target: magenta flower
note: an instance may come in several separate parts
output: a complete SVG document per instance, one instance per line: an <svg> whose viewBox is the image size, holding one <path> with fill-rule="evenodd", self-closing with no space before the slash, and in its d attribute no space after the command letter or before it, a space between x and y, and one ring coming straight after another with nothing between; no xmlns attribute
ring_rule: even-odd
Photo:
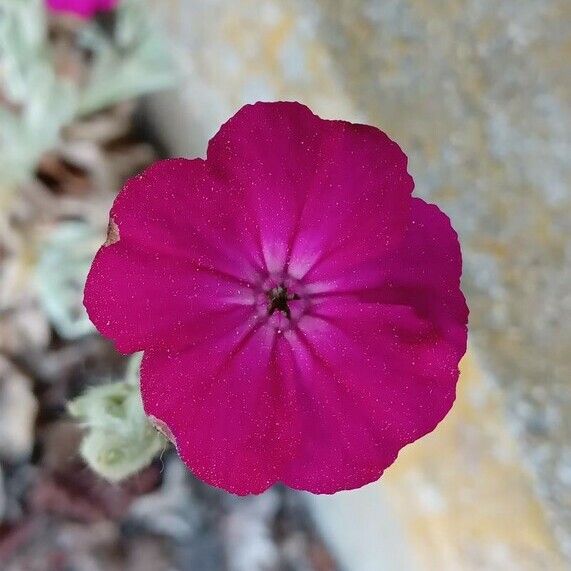
<svg viewBox="0 0 571 571"><path fill-rule="evenodd" d="M96 13L114 10L120 0L46 0L46 2L48 9L54 12L61 12L73 14L83 19L88 19L93 17Z"/></svg>
<svg viewBox="0 0 571 571"><path fill-rule="evenodd" d="M323 120L298 102L246 105L220 129L208 146L207 160L162 160L128 182L111 209L109 239L95 257L86 285L85 304L93 323L125 353L145 350L140 384L146 411L170 435L182 459L195 474L208 483L239 494L259 493L278 480L294 488L323 493L355 488L377 479L403 446L432 431L453 405L459 361L466 349L468 307L459 288L462 253L448 218L436 207L411 196L413 181L406 169L407 159L397 144L375 127Z"/></svg>

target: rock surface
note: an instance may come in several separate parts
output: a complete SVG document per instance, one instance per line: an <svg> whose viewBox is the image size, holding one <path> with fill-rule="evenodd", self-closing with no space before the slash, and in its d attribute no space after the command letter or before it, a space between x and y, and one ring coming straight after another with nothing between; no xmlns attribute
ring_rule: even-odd
<svg viewBox="0 0 571 571"><path fill-rule="evenodd" d="M4 357L0 356L0 460L8 460L15 461L26 459L31 453L35 438L34 429L38 405L32 391L31 381L21 373Z"/></svg>

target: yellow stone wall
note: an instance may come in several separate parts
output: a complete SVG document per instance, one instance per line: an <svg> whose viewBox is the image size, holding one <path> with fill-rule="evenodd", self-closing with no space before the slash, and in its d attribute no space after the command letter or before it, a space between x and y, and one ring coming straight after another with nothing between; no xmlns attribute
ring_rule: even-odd
<svg viewBox="0 0 571 571"><path fill-rule="evenodd" d="M434 432L422 440L405 448L383 478L389 500L402 520L415 548L420 569L445 571L490 569L507 570L565 569L554 534L543 507L535 494L531 475L524 467L522 450L508 427L504 395L482 370L476 357L470 352L463 360L456 402L451 412Z"/></svg>

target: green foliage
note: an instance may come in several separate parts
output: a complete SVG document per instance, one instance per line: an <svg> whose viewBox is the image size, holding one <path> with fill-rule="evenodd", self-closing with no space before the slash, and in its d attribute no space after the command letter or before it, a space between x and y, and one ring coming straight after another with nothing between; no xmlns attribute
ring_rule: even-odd
<svg viewBox="0 0 571 571"><path fill-rule="evenodd" d="M45 13L42 0L4 0L0 17L0 95L4 95L9 103L0 107L0 186L10 187L24 181L33 170L43 152L57 144L61 127L74 117L78 102L77 90L70 82L57 78L47 48Z"/></svg>
<svg viewBox="0 0 571 571"><path fill-rule="evenodd" d="M22 182L31 175L41 155L58 144L61 128L78 116L95 112L116 103L171 86L177 81L178 73L166 41L158 28L147 0L123 0L118 8L112 35L101 29L95 21L86 23L77 30L79 44L91 50L91 55L85 82L75 82L56 73L53 54L47 39L47 22L43 0L3 0L0 10L0 101L5 100L0 106L0 187L11 187Z"/></svg>
<svg viewBox="0 0 571 571"><path fill-rule="evenodd" d="M39 298L45 312L60 336L66 339L74 339L96 331L88 317L82 303L82 294L89 268L95 254L101 243L101 233L85 222L71 221L60 223L48 239L41 252L36 269L36 281Z"/></svg>
<svg viewBox="0 0 571 571"><path fill-rule="evenodd" d="M90 48L96 55L93 62L88 83L81 94L79 105L79 114L86 114L118 102L172 86L177 78L178 73L165 40L157 30L156 23L150 18L142 0L122 0L117 10L117 21L112 38L96 26L86 27L82 32L81 40L83 45Z"/></svg>
<svg viewBox="0 0 571 571"><path fill-rule="evenodd" d="M138 381L138 369L140 362L140 356L134 356L131 361L125 380L89 389L85 394L67 404L71 415L81 421L87 431L80 447L80 453L90 467L97 473L109 481L118 482L136 473L148 465L159 452L164 449L167 443L163 436L154 428L144 413Z"/></svg>

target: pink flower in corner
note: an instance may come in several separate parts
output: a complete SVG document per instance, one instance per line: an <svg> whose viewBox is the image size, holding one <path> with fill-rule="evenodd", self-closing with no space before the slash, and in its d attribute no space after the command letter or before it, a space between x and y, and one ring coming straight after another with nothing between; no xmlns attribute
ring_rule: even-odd
<svg viewBox="0 0 571 571"><path fill-rule="evenodd" d="M239 494L259 493L278 480L294 488L325 494L355 488L377 479L403 446L432 431L453 405L459 361L466 349L468 307L459 288L462 253L448 218L435 206L411 196L413 181L406 169L407 160L400 148L376 127L320 119L302 104L279 102L245 106L221 128L209 144L207 159L160 161L126 184L110 211L110 237L93 262L85 290L85 304L95 325L124 353L145 350L140 384L146 412L169 433L182 459L195 474L208 483Z"/></svg>
<svg viewBox="0 0 571 571"><path fill-rule="evenodd" d="M62 12L74 14L84 19L92 18L97 12L113 11L119 2L119 0L46 0L47 7L54 12Z"/></svg>

